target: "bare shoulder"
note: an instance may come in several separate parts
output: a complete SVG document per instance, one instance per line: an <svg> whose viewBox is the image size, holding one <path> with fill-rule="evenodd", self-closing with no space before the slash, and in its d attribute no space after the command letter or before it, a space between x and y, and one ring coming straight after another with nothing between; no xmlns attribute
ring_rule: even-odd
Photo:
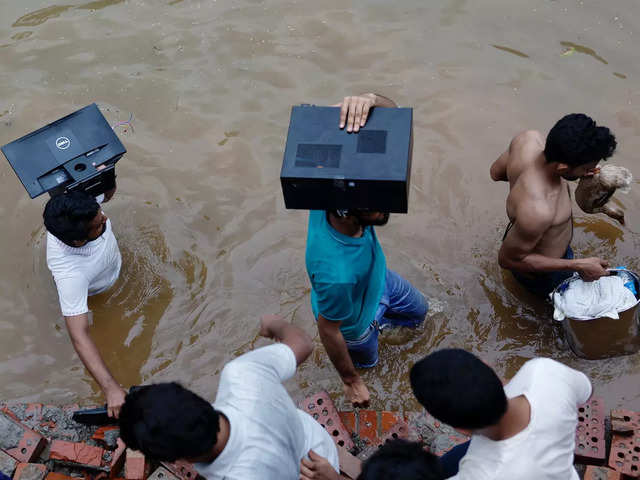
<svg viewBox="0 0 640 480"><path fill-rule="evenodd" d="M544 144L545 140L541 133L536 130L526 130L521 132L514 137L511 142L510 149L517 149L517 150L530 147L535 148L544 148Z"/></svg>

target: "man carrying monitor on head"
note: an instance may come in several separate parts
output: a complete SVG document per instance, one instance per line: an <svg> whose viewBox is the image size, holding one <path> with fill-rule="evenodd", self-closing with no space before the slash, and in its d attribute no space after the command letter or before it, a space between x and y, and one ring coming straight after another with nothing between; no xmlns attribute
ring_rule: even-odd
<svg viewBox="0 0 640 480"><path fill-rule="evenodd" d="M387 268L384 254L376 236L374 226L384 226L389 218L389 213L378 209L348 208L339 209L314 210L310 212L306 253L306 266L312 287L311 302L321 340L332 362L342 379L347 397L356 406L368 406L370 394L356 368L371 368L378 363L378 340L379 330L388 326L400 326L417 327L423 322L428 309L427 299L406 280ZM396 103L384 97L371 93L345 98L341 105L339 127L355 135L365 126L370 112L375 107L397 108Z"/></svg>
<svg viewBox="0 0 640 480"><path fill-rule="evenodd" d="M88 296L104 292L112 286L118 278L121 266L121 258L117 243L110 222L93 196L83 191L73 191L64 194L53 196L47 203L43 214L44 222L47 232L47 263L56 283L62 313L75 350L84 364L101 388L106 398L109 416L117 417L126 393L110 372L89 333L89 319ZM116 187L105 193L105 201L110 200Z"/></svg>
<svg viewBox="0 0 640 480"><path fill-rule="evenodd" d="M575 259L570 245L573 234L573 220L570 191L567 182L594 175L599 161L609 159L616 147L615 137L607 127L599 126L589 117L583 114L572 114L564 117L553 127L545 139L538 131L526 131L513 138L508 149L491 165L490 174L493 181L509 181L510 191L505 204L509 221L499 253L499 264L512 272L515 279L531 292L544 297L550 293L564 280L577 271L585 281L592 281L608 274L606 261L596 257Z"/></svg>
<svg viewBox="0 0 640 480"><path fill-rule="evenodd" d="M116 417L124 400L125 392L108 370L88 332L89 321L88 296L104 292L114 284L119 275L121 264L120 252L109 221L102 211L98 202L108 202L116 191L115 165L127 151L100 111L97 105L93 103L9 143L0 148L32 199L47 192L52 196L44 208L43 218L47 232L47 264L53 275L58 291L61 309L75 349L86 367L98 383L106 396L109 416Z"/></svg>

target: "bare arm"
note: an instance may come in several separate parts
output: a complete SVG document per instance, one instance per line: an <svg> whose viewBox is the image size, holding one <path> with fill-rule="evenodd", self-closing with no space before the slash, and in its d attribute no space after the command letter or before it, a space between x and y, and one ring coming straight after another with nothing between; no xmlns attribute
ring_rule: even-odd
<svg viewBox="0 0 640 480"><path fill-rule="evenodd" d="M88 331L88 313L77 315L64 317L73 345L83 363L93 377L100 386L107 400L108 412L110 416L117 418L126 393L110 373Z"/></svg>
<svg viewBox="0 0 640 480"><path fill-rule="evenodd" d="M289 323L275 315L266 315L262 317L260 335L270 338L289 346L294 353L297 365L301 364L309 357L313 350L313 344L311 338L300 328Z"/></svg>
<svg viewBox="0 0 640 480"><path fill-rule="evenodd" d="M355 369L347 348L346 343L340 329L341 322L331 321L320 315L318 317L318 328L321 340L331 361L341 377L344 384L345 393L355 406L367 406L369 402L369 394L368 389Z"/></svg>
<svg viewBox="0 0 640 480"><path fill-rule="evenodd" d="M497 160L491 165L490 170L490 176L493 181L508 181L507 172L507 165L509 157L509 149L499 156Z"/></svg>
<svg viewBox="0 0 640 480"><path fill-rule="evenodd" d="M302 459L300 465L300 480L341 480L341 477L339 473L335 471L327 459L319 455L312 450L308 452L309 459L305 458Z"/></svg>
<svg viewBox="0 0 640 480"><path fill-rule="evenodd" d="M598 258L564 259L550 257L533 252L544 234L550 227L553 219L552 212L531 203L518 208L517 219L518 219L503 242L499 252L499 263L502 268L523 272L549 272L566 270L579 272L584 280L591 281L609 274L606 269L608 263Z"/></svg>

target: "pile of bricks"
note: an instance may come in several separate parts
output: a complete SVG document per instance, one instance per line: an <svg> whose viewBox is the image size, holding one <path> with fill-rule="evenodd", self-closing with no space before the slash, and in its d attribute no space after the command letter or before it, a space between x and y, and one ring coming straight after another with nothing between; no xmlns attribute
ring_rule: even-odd
<svg viewBox="0 0 640 480"><path fill-rule="evenodd" d="M119 437L119 431L116 426L92 427L83 426L72 420L73 412L79 408L76 404L64 407L48 406L40 404L1 404L0 409L0 480L148 480L195 480L197 473L191 464L184 462L153 464L139 452L127 448Z"/></svg>
<svg viewBox="0 0 640 480"><path fill-rule="evenodd" d="M393 438L402 438L423 443L426 449L440 457L456 445L466 442L469 438L436 420L425 412L412 412L401 414L397 412L365 410L338 412L327 393L321 392L302 400L298 405L313 416L332 435L339 449L342 474L344 478L355 479L360 471L361 463L387 441ZM576 434L575 461L579 471L584 472L584 480L621 480L640 477L640 414L625 410L613 410L608 424L604 400L595 397L579 408ZM607 445L611 450L607 458Z"/></svg>
<svg viewBox="0 0 640 480"><path fill-rule="evenodd" d="M195 480L198 475L193 466L186 462L156 464L148 460L141 453L127 448L119 437L119 430L116 426L88 427L72 421L72 414L79 406L56 407L39 404L0 404L0 480L154 480ZM327 392L320 392L301 401L299 406L313 416L329 433L338 447L342 476L346 479L357 479L363 462L389 439L400 438L422 442L427 450L441 456L456 445L466 442L468 438L436 420L424 411L404 413L368 410L338 411ZM584 480L621 480L640 477L640 413L623 410L613 410L608 420L602 399L594 398L579 408L579 422L576 431L575 462L584 473Z"/></svg>

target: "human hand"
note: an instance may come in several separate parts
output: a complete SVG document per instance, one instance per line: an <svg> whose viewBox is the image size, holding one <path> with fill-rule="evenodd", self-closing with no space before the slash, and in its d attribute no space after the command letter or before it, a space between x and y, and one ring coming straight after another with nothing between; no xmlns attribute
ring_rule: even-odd
<svg viewBox="0 0 640 480"><path fill-rule="evenodd" d="M370 109L375 106L377 96L372 93L361 94L363 95L345 97L340 105L341 109L340 116L340 121L339 125L341 129L347 126L347 132L358 132L361 127L364 126L367 120Z"/></svg>
<svg viewBox="0 0 640 480"><path fill-rule="evenodd" d="M334 469L327 459L317 454L312 449L308 453L309 459L303 458L300 464L300 480L339 480L340 478L339 473L334 470Z"/></svg>
<svg viewBox="0 0 640 480"><path fill-rule="evenodd" d="M351 382L345 382L343 387L346 396L352 403L354 407L360 407L365 408L369 406L370 396L369 392L365 384L360 377L356 377L358 378Z"/></svg>
<svg viewBox="0 0 640 480"><path fill-rule="evenodd" d="M118 419L121 407L124 403L126 394L125 390L119 385L117 385L110 389L105 392L107 402L108 416L112 418Z"/></svg>
<svg viewBox="0 0 640 480"><path fill-rule="evenodd" d="M273 327L277 324L282 322L284 320L278 315L272 314L268 314L261 317L261 323L259 335L271 339L276 339L273 331Z"/></svg>
<svg viewBox="0 0 640 480"><path fill-rule="evenodd" d="M600 277L609 275L610 273L607 269L610 263L597 257L590 257L577 260L579 261L577 270L583 280L589 282L599 279Z"/></svg>

